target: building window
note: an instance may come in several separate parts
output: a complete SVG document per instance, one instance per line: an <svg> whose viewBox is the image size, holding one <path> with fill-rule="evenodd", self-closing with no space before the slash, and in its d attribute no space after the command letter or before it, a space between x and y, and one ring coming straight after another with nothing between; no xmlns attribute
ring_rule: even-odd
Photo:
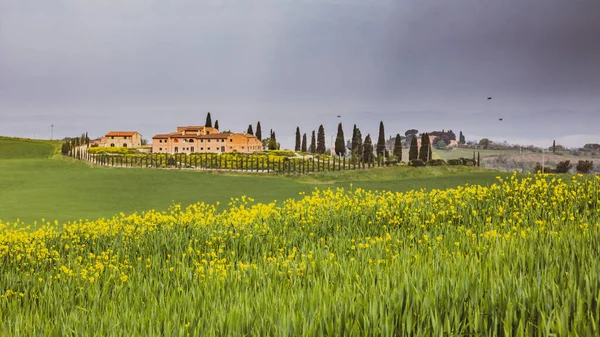
<svg viewBox="0 0 600 337"><path fill-rule="evenodd" d="M122 145L124 146L122 147L127 148L127 144L126 143Z"/></svg>
<svg viewBox="0 0 600 337"><path fill-rule="evenodd" d="M232 147L232 146L229 147L231 151Z"/></svg>
<svg viewBox="0 0 600 337"><path fill-rule="evenodd" d="M179 151L178 147L175 147L174 151L175 149L175 153L178 153Z"/></svg>
<svg viewBox="0 0 600 337"><path fill-rule="evenodd" d="M191 152L195 152L195 151L194 147L191 147Z"/></svg>
<svg viewBox="0 0 600 337"><path fill-rule="evenodd" d="M207 131L206 134L209 135L210 133L210 131Z"/></svg>
<svg viewBox="0 0 600 337"><path fill-rule="evenodd" d="M199 149L202 151L205 149L202 147Z"/></svg>
<svg viewBox="0 0 600 337"><path fill-rule="evenodd" d="M209 139L206 141L211 142L211 140Z"/></svg>
<svg viewBox="0 0 600 337"><path fill-rule="evenodd" d="M244 146L240 147L243 149L244 149Z"/></svg>
<svg viewBox="0 0 600 337"><path fill-rule="evenodd" d="M159 148L159 151L162 151L162 148Z"/></svg>
<svg viewBox="0 0 600 337"><path fill-rule="evenodd" d="M224 146L221 147L221 152L225 152L225 150L226 150Z"/></svg>
<svg viewBox="0 0 600 337"><path fill-rule="evenodd" d="M200 142L204 142L203 138L202 140L201 138Z"/></svg>
<svg viewBox="0 0 600 337"><path fill-rule="evenodd" d="M221 142L225 142L225 139L222 139Z"/></svg>
<svg viewBox="0 0 600 337"><path fill-rule="evenodd" d="M114 136L111 136L111 139L114 139Z"/></svg>
<svg viewBox="0 0 600 337"><path fill-rule="evenodd" d="M212 149L209 147L206 149L210 151Z"/></svg>
<svg viewBox="0 0 600 337"><path fill-rule="evenodd" d="M230 142L233 142L233 139L230 139Z"/></svg>
<svg viewBox="0 0 600 337"><path fill-rule="evenodd" d="M112 142L110 146L112 147L115 147L115 144L113 143Z"/></svg>
<svg viewBox="0 0 600 337"><path fill-rule="evenodd" d="M194 140L193 139L189 139L188 142L190 143L194 143Z"/></svg>

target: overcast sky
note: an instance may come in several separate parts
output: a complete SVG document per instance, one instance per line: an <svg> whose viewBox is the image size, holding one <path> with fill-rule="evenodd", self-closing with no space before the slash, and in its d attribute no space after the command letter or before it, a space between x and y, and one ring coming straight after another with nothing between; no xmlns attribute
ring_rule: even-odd
<svg viewBox="0 0 600 337"><path fill-rule="evenodd" d="M97 137L110 130L138 130L146 137L172 131L179 125L203 124L209 110L222 128L240 132L260 120L265 134L273 127L284 147L292 147L296 125L308 133L323 123L330 137L342 120L348 139L355 122L366 133L376 134L380 119L384 121L388 135L414 128L423 131L450 129L463 132L472 141L486 136L493 140L550 146L552 138L569 147L600 140L600 0L587 0L171 0L86 1L80 0L0 0L0 135L50 138L50 124L55 123L55 137L65 137L87 131Z"/></svg>

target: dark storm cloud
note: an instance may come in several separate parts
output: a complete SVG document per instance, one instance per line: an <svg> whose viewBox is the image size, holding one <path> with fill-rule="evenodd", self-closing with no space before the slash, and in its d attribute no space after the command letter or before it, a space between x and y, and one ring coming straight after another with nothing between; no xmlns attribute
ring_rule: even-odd
<svg viewBox="0 0 600 337"><path fill-rule="evenodd" d="M555 137L586 140L598 135L600 97L600 1L493 0L365 1L304 0L140 1L114 2L0 0L0 134L41 136L47 133L47 123L58 123L63 136L85 130L98 135L109 129L138 129L146 136L171 130L177 124L202 122L206 111L211 111L230 129L240 131L259 119L277 131L285 146L291 145L296 124L308 132L323 122L329 131L341 120L348 130L355 122L367 132L375 133L379 120L384 119L388 133L402 132L409 128L462 130L470 136L545 143ZM505 117L501 127L496 123L499 116ZM493 95L492 103L484 99Z"/></svg>

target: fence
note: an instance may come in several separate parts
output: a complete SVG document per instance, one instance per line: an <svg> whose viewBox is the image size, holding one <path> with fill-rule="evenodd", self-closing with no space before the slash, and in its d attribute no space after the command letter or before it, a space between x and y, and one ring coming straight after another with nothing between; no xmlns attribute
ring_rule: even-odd
<svg viewBox="0 0 600 337"><path fill-rule="evenodd" d="M141 168L183 169L198 170L212 170L242 172L272 173L285 174L303 174L365 169L394 165L393 162L386 161L382 158L374 158L373 162L355 161L342 157L321 158L277 157L261 156L246 154L212 154L208 153L187 155L183 154L150 154L128 155L106 154L92 154L84 150L68 152L68 156L81 160L87 161L95 165L112 167Z"/></svg>

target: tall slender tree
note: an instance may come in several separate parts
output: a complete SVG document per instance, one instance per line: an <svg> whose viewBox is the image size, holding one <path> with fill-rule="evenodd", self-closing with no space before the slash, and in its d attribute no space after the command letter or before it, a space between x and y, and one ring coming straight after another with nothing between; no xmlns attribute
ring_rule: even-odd
<svg viewBox="0 0 600 337"><path fill-rule="evenodd" d="M263 140L262 137L262 131L260 121L257 122L257 123L255 136L260 140L262 141Z"/></svg>
<svg viewBox="0 0 600 337"><path fill-rule="evenodd" d="M277 145L276 134L271 129L271 135L270 137L268 146L269 150L277 150Z"/></svg>
<svg viewBox="0 0 600 337"><path fill-rule="evenodd" d="M316 154L316 132L313 130L312 132L310 148L310 152L314 154L315 152Z"/></svg>
<svg viewBox="0 0 600 337"><path fill-rule="evenodd" d="M307 152L307 137L306 133L304 133L302 139L301 151L305 153Z"/></svg>
<svg viewBox="0 0 600 337"><path fill-rule="evenodd" d="M320 125L318 130L317 139L317 151L315 151L319 154L321 154L325 153L326 149L325 140L325 131L323 125Z"/></svg>
<svg viewBox="0 0 600 337"><path fill-rule="evenodd" d="M343 130L342 123L339 123L337 133L335 145L335 152L338 156L342 156L345 155L346 151L344 136Z"/></svg>
<svg viewBox="0 0 600 337"><path fill-rule="evenodd" d="M416 136L413 136L411 139L411 143L409 151L409 161L412 161L418 159L419 155L418 142Z"/></svg>
<svg viewBox="0 0 600 337"><path fill-rule="evenodd" d="M384 126L383 121L380 121L379 130L379 134L378 139L376 152L378 157L383 156L385 151L385 137Z"/></svg>
<svg viewBox="0 0 600 337"><path fill-rule="evenodd" d="M466 141L462 131L460 131L459 140L459 144L463 145L466 144Z"/></svg>
<svg viewBox="0 0 600 337"><path fill-rule="evenodd" d="M211 116L210 112L208 112L206 118L205 127L212 127L212 123Z"/></svg>
<svg viewBox="0 0 600 337"><path fill-rule="evenodd" d="M553 140L552 151L553 154L557 153L556 152L556 144L555 140Z"/></svg>
<svg viewBox="0 0 600 337"><path fill-rule="evenodd" d="M363 148L363 161L367 163L368 163L372 162L374 158L373 151L373 147L371 138L370 134L367 134L364 141Z"/></svg>
<svg viewBox="0 0 600 337"><path fill-rule="evenodd" d="M423 133L421 136L421 147L419 153L419 159L420 159L425 162L429 161L431 157L431 153L432 151L431 147L430 140L428 133Z"/></svg>
<svg viewBox="0 0 600 337"><path fill-rule="evenodd" d="M254 135L252 124L251 123L248 127L247 133L251 135Z"/></svg>
<svg viewBox="0 0 600 337"><path fill-rule="evenodd" d="M218 120L216 120L214 126L215 129L219 130L219 125Z"/></svg>
<svg viewBox="0 0 600 337"><path fill-rule="evenodd" d="M401 162L402 160L402 152L403 150L401 138L400 134L397 134L395 138L394 149L393 155L395 156L397 160Z"/></svg>
<svg viewBox="0 0 600 337"><path fill-rule="evenodd" d="M355 151L353 147L353 151L355 158L362 161L364 158L363 159L364 147L361 132L359 128L357 128L356 133L356 149Z"/></svg>
<svg viewBox="0 0 600 337"><path fill-rule="evenodd" d="M295 148L294 148L296 152L301 150L301 136L299 127L296 128L295 143Z"/></svg>
<svg viewBox="0 0 600 337"><path fill-rule="evenodd" d="M352 137L352 141L351 143L352 149L350 149L354 152L358 145L357 137L357 133L358 129L356 125L357 124L354 124Z"/></svg>

